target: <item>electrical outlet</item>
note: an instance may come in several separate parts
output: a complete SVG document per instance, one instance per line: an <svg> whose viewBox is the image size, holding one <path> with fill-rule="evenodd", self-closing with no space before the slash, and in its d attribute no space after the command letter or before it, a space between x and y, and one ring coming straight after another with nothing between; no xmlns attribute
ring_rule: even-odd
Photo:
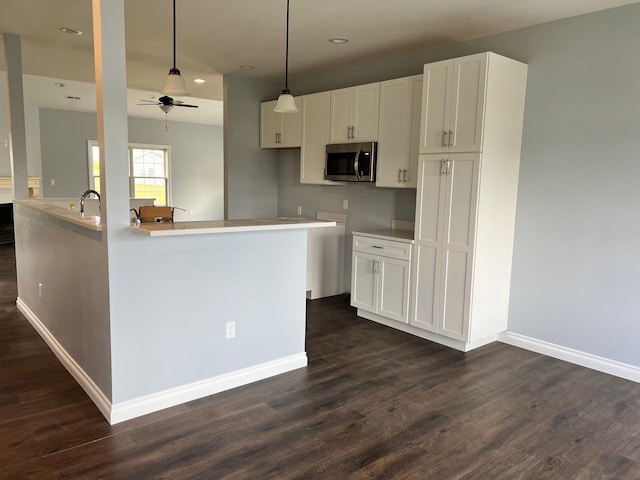
<svg viewBox="0 0 640 480"><path fill-rule="evenodd" d="M231 321L233 322L227 322L226 325L226 339L234 338L235 336L235 321Z"/></svg>
<svg viewBox="0 0 640 480"><path fill-rule="evenodd" d="M192 216L194 212L192 209L190 210L188 211L190 212L188 212L190 216Z"/></svg>
<svg viewBox="0 0 640 480"><path fill-rule="evenodd" d="M51 186L55 186L55 179L50 179L50 184Z"/></svg>
<svg viewBox="0 0 640 480"><path fill-rule="evenodd" d="M343 199L343 204L342 208L345 210L349 209L348 208L348 201L346 198L344 201Z"/></svg>
<svg viewBox="0 0 640 480"><path fill-rule="evenodd" d="M302 208L303 207L299 206L297 208L297 215L300 216L301 216L302 212Z"/></svg>
<svg viewBox="0 0 640 480"><path fill-rule="evenodd" d="M42 298L43 296L43 283L38 283L38 289L39 297Z"/></svg>

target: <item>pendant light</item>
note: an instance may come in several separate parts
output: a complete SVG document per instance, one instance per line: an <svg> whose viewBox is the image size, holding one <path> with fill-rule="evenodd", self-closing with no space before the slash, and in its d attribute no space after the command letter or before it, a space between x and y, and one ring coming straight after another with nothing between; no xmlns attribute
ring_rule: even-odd
<svg viewBox="0 0 640 480"><path fill-rule="evenodd" d="M273 112L284 113L297 113L298 109L295 104L295 101L288 87L288 62L289 40L289 0L287 0L286 29L286 43L285 66L285 87L282 91Z"/></svg>
<svg viewBox="0 0 640 480"><path fill-rule="evenodd" d="M160 92L165 95L182 96L187 96L191 94L186 88L185 82L178 68L176 68L176 0L173 0L173 66L169 71L163 88Z"/></svg>

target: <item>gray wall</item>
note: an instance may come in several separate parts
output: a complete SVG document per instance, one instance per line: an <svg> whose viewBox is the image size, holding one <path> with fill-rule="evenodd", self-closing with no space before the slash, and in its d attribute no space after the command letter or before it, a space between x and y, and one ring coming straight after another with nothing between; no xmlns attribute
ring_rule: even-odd
<svg viewBox="0 0 640 480"><path fill-rule="evenodd" d="M95 232L35 211L20 205L15 205L15 241L19 300L26 305L74 360L91 378L108 399L112 397L111 362L110 313L108 298L107 246L102 232ZM39 283L43 284L43 295L39 295Z"/></svg>
<svg viewBox="0 0 640 480"><path fill-rule="evenodd" d="M637 301L637 287L640 283L640 257L637 252L640 235L640 116L638 112L640 105L640 5L633 5L554 22L477 40L452 47L426 50L379 58L371 62L292 78L290 83L295 93L300 94L420 73L423 63L489 50L511 57L529 64L509 320L510 331L640 367L640 350L636 347L640 332L640 305ZM285 154L280 175L280 212L289 212L298 205L311 209L338 209L338 195L328 188L302 187L294 183L295 159ZM387 192L381 191L368 206L386 216L394 210Z"/></svg>
<svg viewBox="0 0 640 480"><path fill-rule="evenodd" d="M267 82L230 75L225 75L224 80L224 125L231 125L231 128L225 128L224 141L225 175L225 218L231 219L269 217L274 217L277 213L278 191L278 169L277 152L273 150L262 150L259 146L259 128L260 102L274 98L278 95L277 85L272 82Z"/></svg>
<svg viewBox="0 0 640 480"><path fill-rule="evenodd" d="M25 97L25 127L27 143L27 170L29 176L37 177L41 177L40 145L38 140L39 138L39 120L38 107L29 103L28 99ZM6 72L0 72L0 176L11 176L10 150L8 145L10 137L9 124L9 118L8 97Z"/></svg>
<svg viewBox="0 0 640 480"><path fill-rule="evenodd" d="M6 72L2 72L0 75L0 176L11 176L10 151L8 146L9 138L9 120L8 101ZM7 146L4 145L6 141Z"/></svg>
<svg viewBox="0 0 640 480"><path fill-rule="evenodd" d="M392 219L413 221L415 216L415 203L416 189L401 189L379 188L369 184L329 185L316 185L300 184L300 149L281 150L279 156L278 210L280 216L297 216L297 206L302 207L302 215L314 219L318 211L325 211L347 214L345 229L347 239L344 262L344 291L350 291L351 273L351 235L353 231L381 228L390 228ZM343 210L343 200L348 200L348 210Z"/></svg>
<svg viewBox="0 0 640 480"><path fill-rule="evenodd" d="M135 118L128 118L130 143L171 145L171 179L172 205L194 211L192 216L176 210L176 220L198 220L219 219L223 218L223 195L224 183L223 160L223 127L216 126L169 122L166 131L164 121ZM41 108L40 113L40 133L42 157L43 191L45 197L76 197L88 187L87 140L97 140L96 114ZM55 186L50 185L50 179L55 179Z"/></svg>
<svg viewBox="0 0 640 480"><path fill-rule="evenodd" d="M153 238L132 233L127 229L117 233L117 246L110 242L108 255L117 257L117 263L109 272L112 287L110 291L113 359L113 402L117 403L283 358L305 353L305 300L306 230L269 231ZM236 321L236 338L225 340L225 324L229 321Z"/></svg>

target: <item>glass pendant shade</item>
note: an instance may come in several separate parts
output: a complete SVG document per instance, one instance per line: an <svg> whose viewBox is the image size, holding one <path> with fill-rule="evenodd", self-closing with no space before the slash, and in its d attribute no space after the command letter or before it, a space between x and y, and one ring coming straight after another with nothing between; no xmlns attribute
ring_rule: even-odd
<svg viewBox="0 0 640 480"><path fill-rule="evenodd" d="M278 98L277 103L274 109L274 112L283 113L297 113L298 109L295 103L294 97L291 94L289 90L285 89Z"/></svg>
<svg viewBox="0 0 640 480"><path fill-rule="evenodd" d="M187 96L191 93L186 89L186 85L184 79L181 75L179 69L175 68L171 68L166 78L164 86L160 93L165 95L182 96Z"/></svg>

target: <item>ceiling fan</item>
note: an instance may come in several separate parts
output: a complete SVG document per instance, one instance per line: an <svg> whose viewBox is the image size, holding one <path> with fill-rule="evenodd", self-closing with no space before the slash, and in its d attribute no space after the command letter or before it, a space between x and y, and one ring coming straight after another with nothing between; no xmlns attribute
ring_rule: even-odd
<svg viewBox="0 0 640 480"><path fill-rule="evenodd" d="M181 107L198 108L198 105L186 104L179 100L175 100L171 97L164 95L166 96L159 97L157 101L155 100L150 100L142 99L141 101L149 103L143 103L137 105L158 105L163 112L167 113L174 107Z"/></svg>

